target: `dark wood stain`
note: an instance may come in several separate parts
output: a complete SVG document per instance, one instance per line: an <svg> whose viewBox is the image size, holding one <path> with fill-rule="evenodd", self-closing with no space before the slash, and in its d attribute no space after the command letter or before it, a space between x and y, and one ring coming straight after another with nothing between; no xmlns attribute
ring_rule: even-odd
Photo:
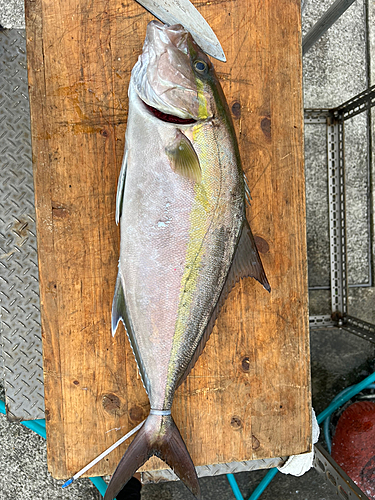
<svg viewBox="0 0 375 500"><path fill-rule="evenodd" d="M52 206L52 215L53 219L65 219L69 218L70 214L70 211L68 207L62 204L61 204L54 202Z"/></svg>
<svg viewBox="0 0 375 500"><path fill-rule="evenodd" d="M254 237L257 248L259 252L264 254L268 252L269 250L269 245L265 239L257 235L254 236Z"/></svg>
<svg viewBox="0 0 375 500"><path fill-rule="evenodd" d="M250 366L250 360L248 356L247 356L243 358L241 363L241 367L244 372L249 372Z"/></svg>
<svg viewBox="0 0 375 500"><path fill-rule="evenodd" d="M260 442L259 441L256 437L257 436L252 435L252 448L253 450L257 450L260 446Z"/></svg>
<svg viewBox="0 0 375 500"><path fill-rule="evenodd" d="M268 141L269 140L270 142L271 138L271 120L269 116L265 117L261 120L261 129Z"/></svg>
<svg viewBox="0 0 375 500"><path fill-rule="evenodd" d="M144 419L146 415L144 409L139 405L134 405L129 411L129 417L132 422L136 424L138 424Z"/></svg>

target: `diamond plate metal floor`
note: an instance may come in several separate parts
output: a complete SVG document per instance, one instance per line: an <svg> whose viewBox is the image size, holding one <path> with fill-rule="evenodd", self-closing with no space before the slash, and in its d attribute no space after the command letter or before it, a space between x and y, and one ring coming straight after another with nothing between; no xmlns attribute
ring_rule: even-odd
<svg viewBox="0 0 375 500"><path fill-rule="evenodd" d="M39 418L44 418L44 398L38 276L35 219L29 104L28 95L25 30L1 30L0 35L0 321L0 376L3 375L9 419L25 420Z"/></svg>

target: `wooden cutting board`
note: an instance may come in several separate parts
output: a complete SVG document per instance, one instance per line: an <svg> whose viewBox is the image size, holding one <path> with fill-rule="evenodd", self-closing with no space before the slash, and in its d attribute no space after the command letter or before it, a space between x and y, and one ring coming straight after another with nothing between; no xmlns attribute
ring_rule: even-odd
<svg viewBox="0 0 375 500"><path fill-rule="evenodd" d="M35 184L43 339L48 458L50 472L56 479L71 476L148 415L149 405L123 327L111 338L110 315L119 251L119 230L114 219L117 179L121 165L128 107L127 90L131 69L142 49L147 24L153 17L133 0L26 0L27 38ZM242 280L231 293L203 353L186 382L177 390L172 413L196 465L248 460L302 453L311 449L311 422L305 217L300 2L295 0L231 1L215 0L208 2L193 2L214 29L225 51L228 63L214 62L233 115L244 166L252 194L252 206L248 213L272 290L270 295L252 279ZM123 445L89 472L91 476L112 473L128 444ZM146 465L149 470L158 466L153 460Z"/></svg>

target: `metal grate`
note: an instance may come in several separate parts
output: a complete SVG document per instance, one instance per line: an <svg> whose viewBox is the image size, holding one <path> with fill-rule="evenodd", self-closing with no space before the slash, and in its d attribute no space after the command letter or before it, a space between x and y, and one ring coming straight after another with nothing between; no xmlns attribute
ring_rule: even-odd
<svg viewBox="0 0 375 500"><path fill-rule="evenodd" d="M224 474L245 472L262 469L268 469L281 466L285 463L286 458L276 457L276 458L247 461L199 466L196 467L198 477L215 476ZM164 470L149 471L141 473L142 482L143 484L170 481L178 481L179 479L171 469L162 469Z"/></svg>
<svg viewBox="0 0 375 500"><path fill-rule="evenodd" d="M38 276L31 143L27 75L25 30L1 30L0 35L0 280L0 340L3 362L3 372L8 418L26 420L44 417L44 398Z"/></svg>

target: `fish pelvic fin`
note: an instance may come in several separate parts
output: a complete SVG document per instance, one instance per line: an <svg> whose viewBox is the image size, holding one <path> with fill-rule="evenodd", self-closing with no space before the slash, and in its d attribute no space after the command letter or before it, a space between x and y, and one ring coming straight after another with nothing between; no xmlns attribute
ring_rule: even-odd
<svg viewBox="0 0 375 500"><path fill-rule="evenodd" d="M118 465L107 488L104 498L104 500L113 500L138 469L154 454L166 462L197 499L201 499L199 483L194 465L178 429L170 415L155 415L151 414L143 425L125 453Z"/></svg>
<svg viewBox="0 0 375 500"><path fill-rule="evenodd" d="M118 181L116 201L116 205L115 220L117 225L118 225L121 217L124 198L125 181L126 179L127 165L128 151L126 147L125 149L121 169Z"/></svg>

